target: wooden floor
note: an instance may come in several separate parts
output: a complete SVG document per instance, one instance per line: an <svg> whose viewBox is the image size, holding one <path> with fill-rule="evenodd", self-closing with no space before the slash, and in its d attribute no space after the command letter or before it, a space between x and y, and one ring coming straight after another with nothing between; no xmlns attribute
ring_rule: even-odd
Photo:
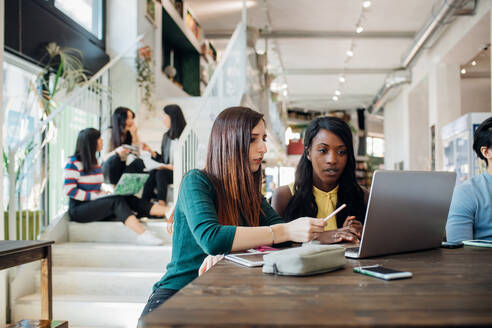
<svg viewBox="0 0 492 328"><path fill-rule="evenodd" d="M344 270L308 277L282 277L263 274L260 268L247 268L225 260L186 287L167 302L147 315L142 324L146 327L309 327L332 326L360 327L377 326L462 326L492 326L492 249L465 246L460 249L440 249L388 256L364 260L349 260ZM393 269L413 272L413 279L386 281L352 272L352 267L372 264L380 264Z"/></svg>

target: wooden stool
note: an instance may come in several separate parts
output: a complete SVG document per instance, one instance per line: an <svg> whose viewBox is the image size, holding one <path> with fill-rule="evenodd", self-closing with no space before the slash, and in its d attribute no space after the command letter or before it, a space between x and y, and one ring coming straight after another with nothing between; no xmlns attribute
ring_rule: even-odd
<svg viewBox="0 0 492 328"><path fill-rule="evenodd" d="M28 320L24 319L14 324L8 325L7 328L68 328L68 321L50 320Z"/></svg>

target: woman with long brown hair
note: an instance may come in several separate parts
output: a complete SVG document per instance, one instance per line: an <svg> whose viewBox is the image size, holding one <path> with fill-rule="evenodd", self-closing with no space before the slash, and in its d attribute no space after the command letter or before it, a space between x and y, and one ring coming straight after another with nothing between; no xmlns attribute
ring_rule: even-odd
<svg viewBox="0 0 492 328"><path fill-rule="evenodd" d="M288 241L305 242L313 239L324 230L324 221L305 217L287 223L274 211L260 192L261 182L261 164L266 150L266 131L263 115L246 107L231 107L220 113L214 123L209 142L205 168L201 170L192 170L186 174L182 181L174 215L174 227L172 256L165 275L154 285L154 289L142 314L146 314L166 300L198 276L200 267L208 255L217 255L254 248L259 246L276 244Z"/></svg>

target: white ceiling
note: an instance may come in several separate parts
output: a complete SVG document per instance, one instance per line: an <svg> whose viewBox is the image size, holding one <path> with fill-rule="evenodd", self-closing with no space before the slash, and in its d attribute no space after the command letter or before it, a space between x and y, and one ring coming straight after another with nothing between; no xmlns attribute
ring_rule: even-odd
<svg viewBox="0 0 492 328"><path fill-rule="evenodd" d="M354 37L355 28L362 11L362 0L249 0L248 5L248 24L263 29L269 29L271 33L279 36L269 40L269 60L273 66L278 66L279 79L287 84L289 105L312 110L353 109L370 104L372 99L383 84L387 73L399 67L401 57L411 44L415 33L421 28L432 13L433 5L441 0L373 0L371 6L363 12L363 22L364 32ZM241 18L242 0L186 0L207 35L226 35L231 33ZM225 46L224 39L218 39L213 42L219 50ZM355 55L347 61L346 51L352 46ZM333 101L332 96L338 88L342 93L338 101ZM342 85L338 80L341 72L345 72L346 82ZM301 37L293 37L300 33Z"/></svg>

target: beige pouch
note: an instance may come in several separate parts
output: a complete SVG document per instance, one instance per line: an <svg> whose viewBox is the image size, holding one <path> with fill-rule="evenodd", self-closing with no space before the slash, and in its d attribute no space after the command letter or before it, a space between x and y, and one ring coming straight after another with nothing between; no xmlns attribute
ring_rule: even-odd
<svg viewBox="0 0 492 328"><path fill-rule="evenodd" d="M263 273L293 276L305 276L318 274L335 270L344 266L346 262L344 254L345 248L338 245L309 245L305 246L293 248L280 251L276 251L268 254L263 257L264 262L263 269Z"/></svg>

